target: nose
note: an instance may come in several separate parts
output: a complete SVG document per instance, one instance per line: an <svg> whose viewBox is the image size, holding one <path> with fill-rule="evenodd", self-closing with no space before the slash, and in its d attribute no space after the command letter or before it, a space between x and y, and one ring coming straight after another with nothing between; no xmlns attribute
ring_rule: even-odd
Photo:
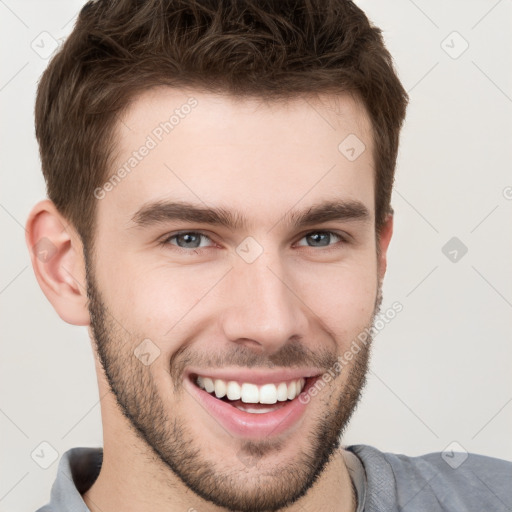
<svg viewBox="0 0 512 512"><path fill-rule="evenodd" d="M250 264L239 260L229 275L227 286L228 299L221 314L222 329L227 340L271 354L275 353L293 338L304 338L308 323L305 304L301 300L297 287L281 265L262 256Z"/></svg>

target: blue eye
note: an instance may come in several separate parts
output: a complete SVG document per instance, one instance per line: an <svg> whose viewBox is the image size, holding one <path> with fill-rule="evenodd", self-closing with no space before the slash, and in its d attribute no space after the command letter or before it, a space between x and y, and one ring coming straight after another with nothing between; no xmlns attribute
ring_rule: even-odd
<svg viewBox="0 0 512 512"><path fill-rule="evenodd" d="M308 244L303 244L299 243L298 245L307 245L310 247L327 247L331 245L332 237L338 239L334 241L343 241L342 237L335 233L328 231L318 231L309 233L300 240L306 240Z"/></svg>
<svg viewBox="0 0 512 512"><path fill-rule="evenodd" d="M195 232L182 232L171 236L165 240L165 242L183 249L195 249L208 246L207 244L203 244L201 240L206 240L211 241L209 237L201 233ZM176 243L172 242L174 239Z"/></svg>

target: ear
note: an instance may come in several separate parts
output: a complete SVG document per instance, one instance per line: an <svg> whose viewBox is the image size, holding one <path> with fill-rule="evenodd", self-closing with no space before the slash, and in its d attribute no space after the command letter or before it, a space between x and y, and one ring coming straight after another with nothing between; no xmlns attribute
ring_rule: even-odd
<svg viewBox="0 0 512 512"><path fill-rule="evenodd" d="M387 252L389 245L393 232L393 213L390 213L387 217L382 227L380 234L377 238L378 249L377 253L378 261L378 274L379 282L382 282L387 268Z"/></svg>
<svg viewBox="0 0 512 512"><path fill-rule="evenodd" d="M85 265L83 254L83 246L77 231L69 225L50 200L43 200L35 205L31 211L26 224L26 241L30 254L32 264L36 278L43 292L62 320L74 325L89 325L89 316L87 304Z"/></svg>

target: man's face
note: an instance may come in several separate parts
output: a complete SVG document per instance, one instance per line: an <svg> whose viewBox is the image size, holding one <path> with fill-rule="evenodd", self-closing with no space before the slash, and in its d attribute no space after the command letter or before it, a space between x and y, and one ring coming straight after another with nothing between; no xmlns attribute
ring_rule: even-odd
<svg viewBox="0 0 512 512"><path fill-rule="evenodd" d="M325 102L298 100L270 105L196 92L190 95L164 87L136 98L118 124L116 159L109 177L125 165L121 179L98 196L94 254L88 256L88 280L92 331L108 381L123 413L159 458L165 471L170 469L197 494L223 507L242 511L274 510L303 496L326 465L357 402L365 378L369 343L326 382L319 377L332 370L358 334L371 325L380 301L374 218L374 185L370 126L363 109L348 96L339 97L337 113ZM367 148L354 160L354 134ZM162 125L174 114L171 125ZM296 397L298 380L302 395ZM207 393L212 381L216 391Z"/></svg>

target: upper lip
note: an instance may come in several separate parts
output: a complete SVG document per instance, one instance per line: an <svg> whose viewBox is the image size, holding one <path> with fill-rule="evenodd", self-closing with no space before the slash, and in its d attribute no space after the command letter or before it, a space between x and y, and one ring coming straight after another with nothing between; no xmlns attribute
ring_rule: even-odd
<svg viewBox="0 0 512 512"><path fill-rule="evenodd" d="M185 377L189 378L193 375L199 375L203 377L209 377L213 379L220 379L226 381L235 381L241 383L250 383L258 385L262 385L268 383L279 383L303 378L316 377L324 372L317 368L293 368L271 369L273 370L263 369L259 370L255 369L245 369L239 368L233 368L211 369L189 368L185 373Z"/></svg>

